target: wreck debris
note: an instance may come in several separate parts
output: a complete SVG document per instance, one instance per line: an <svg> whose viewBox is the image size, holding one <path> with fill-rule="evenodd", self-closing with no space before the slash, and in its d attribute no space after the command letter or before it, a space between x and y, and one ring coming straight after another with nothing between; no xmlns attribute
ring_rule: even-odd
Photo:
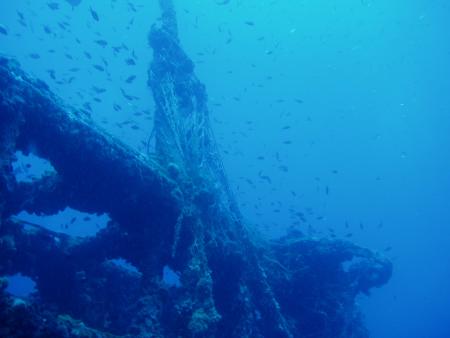
<svg viewBox="0 0 450 338"><path fill-rule="evenodd" d="M10 336L63 337L367 337L354 297L388 282L392 269L390 262L348 242L310 239L297 232L271 242L254 237L243 222L228 184L209 123L205 88L195 76L193 63L183 51L178 40L175 12L171 1L161 0L162 25L153 27L149 37L155 55L148 79L156 102L155 125L156 158L145 158L95 126L86 114L68 107L52 94L44 83L28 76L13 59L0 58L0 275L5 276L21 272L36 281L37 292L30 300L20 302L5 292L6 282L0 279L0 332ZM51 214L70 206L84 212L108 214L111 220L95 237L77 238L30 226L10 217L21 211ZM56 172L32 182L16 182L12 169L15 151L33 152L50 162ZM179 279L176 287L171 287L163 277L168 266ZM138 272L133 273L109 262L122 258Z"/></svg>

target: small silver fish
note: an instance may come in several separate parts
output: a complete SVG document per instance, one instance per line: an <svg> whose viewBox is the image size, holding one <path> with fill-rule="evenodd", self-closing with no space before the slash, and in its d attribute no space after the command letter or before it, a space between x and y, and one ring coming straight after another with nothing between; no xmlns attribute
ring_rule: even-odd
<svg viewBox="0 0 450 338"><path fill-rule="evenodd" d="M73 8L77 6L81 3L82 0L66 0L72 7Z"/></svg>
<svg viewBox="0 0 450 338"><path fill-rule="evenodd" d="M0 33L4 35L8 35L8 31L7 30L4 26L0 25Z"/></svg>

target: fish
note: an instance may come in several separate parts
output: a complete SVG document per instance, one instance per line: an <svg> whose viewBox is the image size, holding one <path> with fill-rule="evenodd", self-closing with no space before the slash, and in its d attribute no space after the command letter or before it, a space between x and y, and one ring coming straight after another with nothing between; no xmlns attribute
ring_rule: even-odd
<svg viewBox="0 0 450 338"><path fill-rule="evenodd" d="M62 30L66 30L66 28L62 23L58 23L58 25Z"/></svg>
<svg viewBox="0 0 450 338"><path fill-rule="evenodd" d="M119 53L123 47L121 46L113 46L112 48L115 54Z"/></svg>
<svg viewBox="0 0 450 338"><path fill-rule="evenodd" d="M93 65L93 67L99 71L103 71L101 72L105 71L105 68L103 66L99 65Z"/></svg>
<svg viewBox="0 0 450 338"><path fill-rule="evenodd" d="M28 55L30 56L29 57L33 59L40 59L40 55L37 53L32 53Z"/></svg>
<svg viewBox="0 0 450 338"><path fill-rule="evenodd" d="M52 32L49 26L44 25L44 32L47 34L51 34Z"/></svg>
<svg viewBox="0 0 450 338"><path fill-rule="evenodd" d="M244 23L249 26L254 26L255 25L253 21L245 21Z"/></svg>
<svg viewBox="0 0 450 338"><path fill-rule="evenodd" d="M0 33L4 35L8 35L8 31L7 30L4 26L0 25Z"/></svg>
<svg viewBox="0 0 450 338"><path fill-rule="evenodd" d="M128 2L128 5L131 11L136 12L137 12L137 10L135 6L130 2Z"/></svg>
<svg viewBox="0 0 450 338"><path fill-rule="evenodd" d="M126 99L129 101L138 100L139 98L140 97L130 95L128 94L121 88L120 91L121 89L122 94L125 98Z"/></svg>
<svg viewBox="0 0 450 338"><path fill-rule="evenodd" d="M61 29L66 31L69 26L70 28L70 24L67 22L58 22L58 25Z"/></svg>
<svg viewBox="0 0 450 338"><path fill-rule="evenodd" d="M77 6L81 3L82 0L66 0L66 2L70 4L72 7L73 8Z"/></svg>
<svg viewBox="0 0 450 338"><path fill-rule="evenodd" d="M95 93L100 94L106 92L106 89L105 88L101 88L96 86L93 86L92 89Z"/></svg>
<svg viewBox="0 0 450 338"><path fill-rule="evenodd" d="M260 177L261 179L267 181L270 185L272 182L272 181L269 176L265 175L260 175Z"/></svg>
<svg viewBox="0 0 450 338"><path fill-rule="evenodd" d="M52 79L55 80L56 78L55 74L55 70L54 69L50 69L48 70L47 71L47 72Z"/></svg>
<svg viewBox="0 0 450 338"><path fill-rule="evenodd" d="M125 79L126 83L132 83L136 78L136 76L134 75L129 76L126 80Z"/></svg>
<svg viewBox="0 0 450 338"><path fill-rule="evenodd" d="M231 0L222 0L220 1L216 1L216 4L219 5L225 5L229 4Z"/></svg>
<svg viewBox="0 0 450 338"><path fill-rule="evenodd" d="M97 40L94 40L96 41L94 42L102 47L106 47L108 44L109 43L105 40L101 39Z"/></svg>
<svg viewBox="0 0 450 338"><path fill-rule="evenodd" d="M55 72L54 70L50 69L48 70L47 71L50 77L54 80L56 79Z"/></svg>
<svg viewBox="0 0 450 338"><path fill-rule="evenodd" d="M125 60L126 64L129 65L136 65L135 61L133 60L135 59L129 58Z"/></svg>
<svg viewBox="0 0 450 338"><path fill-rule="evenodd" d="M56 2L51 2L47 3L47 6L52 10L58 10L59 8L59 4Z"/></svg>
<svg viewBox="0 0 450 338"><path fill-rule="evenodd" d="M93 9L92 8L91 6L90 8L90 12L93 19L98 22L99 21L99 17L97 12Z"/></svg>

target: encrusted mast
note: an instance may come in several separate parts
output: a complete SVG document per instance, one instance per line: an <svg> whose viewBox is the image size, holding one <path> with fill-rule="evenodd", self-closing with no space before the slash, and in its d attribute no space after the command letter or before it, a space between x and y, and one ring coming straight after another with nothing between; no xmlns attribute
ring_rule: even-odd
<svg viewBox="0 0 450 338"><path fill-rule="evenodd" d="M5 292L6 279L0 279L0 335L11 337L304 337L368 337L354 299L357 295L388 282L391 272L391 263L369 251L344 241L314 240L295 233L275 241L256 240L243 224L229 188L209 123L205 88L195 76L193 64L180 46L173 2L161 0L162 25L152 28L149 39L155 54L148 80L156 101L155 130L157 161L144 158L99 128L82 113L63 104L44 83L28 76L14 60L0 59L0 277L21 273L35 280L37 290L31 298L19 300ZM107 213L111 219L106 228L91 237L79 238L31 226L12 217L22 211L51 215L67 207L90 213ZM33 152L51 162L56 172L29 183L16 182L12 167L17 151ZM178 275L179 283L169 285L162 274L168 267ZM112 263L119 257L135 267L132 271Z"/></svg>
<svg viewBox="0 0 450 338"><path fill-rule="evenodd" d="M199 81L194 72L194 64L182 49L178 38L176 14L172 0L159 0L162 13L160 24L152 27L149 36L149 42L154 52L154 57L149 72L149 85L152 90L156 106L154 127L156 152L159 158L169 169L174 177L179 175L184 181L188 180L194 182L197 187L203 186L204 190L219 198L224 206L228 207L237 219L241 217L236 202L227 180L216 141L212 132L210 124L206 90L203 84Z"/></svg>

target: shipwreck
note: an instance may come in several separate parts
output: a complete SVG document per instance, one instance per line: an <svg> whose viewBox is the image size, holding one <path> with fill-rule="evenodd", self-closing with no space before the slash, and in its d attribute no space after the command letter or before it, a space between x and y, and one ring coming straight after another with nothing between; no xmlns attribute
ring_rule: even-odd
<svg viewBox="0 0 450 338"><path fill-rule="evenodd" d="M384 257L346 241L308 238L298 230L276 240L264 239L245 225L227 179L209 122L206 90L195 74L194 64L182 49L178 36L175 10L171 1L161 0L162 21L152 27L148 40L155 55L148 74L149 95L153 94L156 105L154 131L156 153L148 157L134 151L93 123L86 112L72 108L52 93L44 82L27 75L13 59L0 57L0 277L20 273L36 281L36 291L29 299L21 300L6 292L7 279L0 279L0 337L346 337L369 337L355 297L386 283L391 276L392 266ZM93 237L80 238L34 226L12 217L22 211L50 216L67 207L90 213L106 213L111 221ZM56 171L31 182L17 182L12 167L17 151L32 152L51 163ZM109 262L117 257L125 260L137 270L130 272ZM170 267L179 280L169 286L164 281L163 272Z"/></svg>

